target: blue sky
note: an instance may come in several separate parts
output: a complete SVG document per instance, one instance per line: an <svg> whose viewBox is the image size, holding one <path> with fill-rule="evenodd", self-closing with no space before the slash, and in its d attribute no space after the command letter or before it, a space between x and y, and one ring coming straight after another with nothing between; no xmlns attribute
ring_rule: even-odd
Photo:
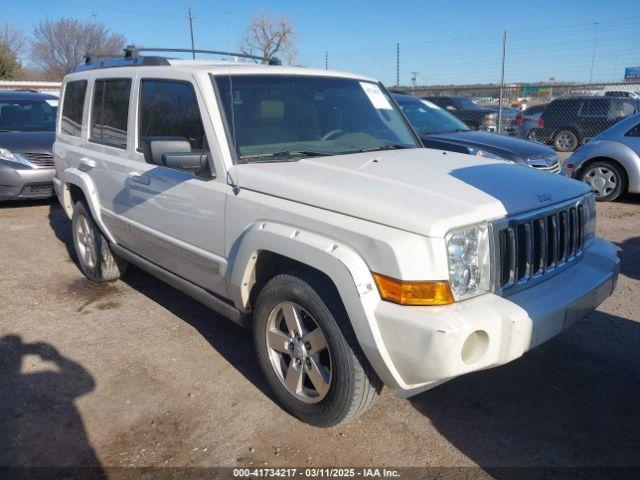
<svg viewBox="0 0 640 480"><path fill-rule="evenodd" d="M298 47L301 63L310 67L324 67L325 51L329 52L329 68L353 71L377 77L390 86L396 83L396 42L400 43L400 84L409 84L412 71L417 72L417 84L496 82L500 79L501 32L507 29L506 81L511 82L545 81L552 77L559 81L589 81L594 42L596 46L592 81L609 82L622 80L624 66L640 66L640 0L595 0L583 1L533 0L525 2L512 0L486 1L461 0L455 1L429 0L396 2L372 0L365 2L322 0L311 1L199 0L184 1L154 0L21 0L19 8L3 9L2 21L17 24L29 32L41 18L71 17L101 21L113 30L124 34L129 41L146 46L189 47L187 5L193 6L196 47L216 49L237 48L238 40L254 13L261 10L288 16L294 20L300 37Z"/></svg>

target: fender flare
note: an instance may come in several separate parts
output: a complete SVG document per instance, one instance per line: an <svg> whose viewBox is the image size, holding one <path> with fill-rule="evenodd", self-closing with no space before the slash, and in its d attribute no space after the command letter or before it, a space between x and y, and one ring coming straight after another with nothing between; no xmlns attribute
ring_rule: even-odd
<svg viewBox="0 0 640 480"><path fill-rule="evenodd" d="M108 228L103 221L99 206L100 204L94 182L88 174L76 168L71 167L62 171L58 178L62 184L62 190L60 200L65 210L69 215L68 207L74 208L71 202L69 189L69 185L74 185L81 189L83 193L95 222L104 235L106 236L110 243L116 243Z"/></svg>
<svg viewBox="0 0 640 480"><path fill-rule="evenodd" d="M374 314L375 308L380 301L380 297L371 273L366 263L360 255L347 245L317 233L303 230L293 226L267 221L255 223L245 231L231 248L227 273L228 290L232 300L238 308L247 312L251 289L255 283L255 267L262 252L271 252L299 262L326 274L334 284L345 308L359 344L372 367L384 383L392 389L404 388L405 384L389 356Z"/></svg>

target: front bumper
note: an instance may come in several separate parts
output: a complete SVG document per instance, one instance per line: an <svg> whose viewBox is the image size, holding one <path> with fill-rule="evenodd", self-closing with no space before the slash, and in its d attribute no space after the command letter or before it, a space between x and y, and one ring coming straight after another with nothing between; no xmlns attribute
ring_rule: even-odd
<svg viewBox="0 0 640 480"><path fill-rule="evenodd" d="M520 357L523 353L548 340L593 310L611 295L617 280L619 261L613 244L598 237L585 252L583 258L570 268L539 284L505 298L492 294L487 294L451 305L440 307L408 307L380 301L374 313L386 348L396 369L407 387L396 393L403 396L413 395L459 375L504 364Z"/></svg>
<svg viewBox="0 0 640 480"><path fill-rule="evenodd" d="M54 195L53 184L52 184L55 171L53 167L49 168L15 168L3 163L0 166L0 200L13 200L28 199L47 198Z"/></svg>

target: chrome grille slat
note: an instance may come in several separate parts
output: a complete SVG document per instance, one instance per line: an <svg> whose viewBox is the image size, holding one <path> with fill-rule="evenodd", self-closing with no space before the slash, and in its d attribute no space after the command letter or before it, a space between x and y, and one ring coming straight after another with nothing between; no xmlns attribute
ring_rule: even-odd
<svg viewBox="0 0 640 480"><path fill-rule="evenodd" d="M24 152L19 153L31 163L36 166L43 167L49 167L54 166L53 154L49 153L42 153Z"/></svg>
<svg viewBox="0 0 640 480"><path fill-rule="evenodd" d="M516 216L495 222L493 227L495 244L497 249L496 256L499 260L495 289L502 293L509 294L552 275L577 259L581 257L584 241L585 210L582 204L583 199L579 199L543 209L539 211Z"/></svg>

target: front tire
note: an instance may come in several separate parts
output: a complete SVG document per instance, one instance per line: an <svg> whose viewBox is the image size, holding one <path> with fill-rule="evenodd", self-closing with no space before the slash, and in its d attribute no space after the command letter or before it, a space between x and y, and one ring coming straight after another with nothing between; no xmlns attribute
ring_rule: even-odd
<svg viewBox="0 0 640 480"><path fill-rule="evenodd" d="M259 362L274 395L285 410L308 424L320 427L329 427L351 420L373 405L382 388L382 384L365 359L357 342L345 310L338 296L325 279L317 274L305 272L294 272L275 276L265 285L257 297L254 316L254 342Z"/></svg>
<svg viewBox="0 0 640 480"><path fill-rule="evenodd" d="M626 176L619 166L613 163L605 161L597 161L587 166L581 175L581 179L590 186L593 191L597 201L606 202L612 201L616 199L626 191Z"/></svg>
<svg viewBox="0 0 640 480"><path fill-rule="evenodd" d="M88 208L84 202L80 201L74 205L72 220L72 233L74 245L81 271L89 279L95 282L105 282L119 279L125 272L128 265L126 261L118 257L111 251L108 241L102 234L95 223Z"/></svg>

